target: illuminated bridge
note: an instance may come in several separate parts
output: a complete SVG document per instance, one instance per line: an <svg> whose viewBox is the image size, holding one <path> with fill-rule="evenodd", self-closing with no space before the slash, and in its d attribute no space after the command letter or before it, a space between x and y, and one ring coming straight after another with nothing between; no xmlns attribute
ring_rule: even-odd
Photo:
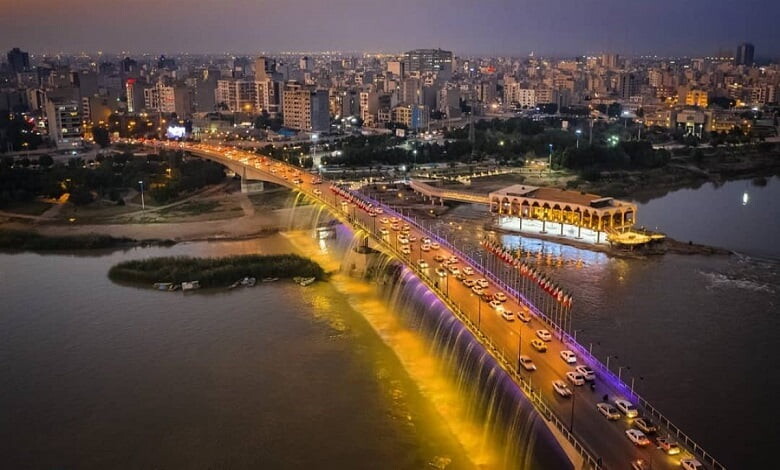
<svg viewBox="0 0 780 470"><path fill-rule="evenodd" d="M438 200L442 205L444 200L448 200L460 202L484 204L486 205L490 203L488 195L482 195L442 188L428 184L424 181L411 179L409 186L415 191L430 199L433 204Z"/></svg>
<svg viewBox="0 0 780 470"><path fill-rule="evenodd" d="M447 241L433 233L417 222L358 192L332 185L301 169L267 157L227 148L197 144L146 142L151 146L179 149L223 164L237 173L253 179L268 181L294 189L325 206L337 219L369 237L374 246L400 260L439 298L497 362L532 404L576 468L601 469L628 469L635 460L642 459L653 470L680 468L681 459L697 458L709 469L725 469L722 465L638 394L616 375L570 336L557 318L548 317L520 293L518 284L510 282L511 286ZM627 437L625 431L636 427L635 420L622 416L617 421L609 421L597 411L596 404L602 401L605 394L610 400L623 399L635 404L640 416L650 418L658 427L657 435L679 442L682 452L671 456L653 444L642 447L634 445ZM439 256L458 258L461 269L468 267L475 271L471 278L486 278L494 288L506 293L505 309L529 314L528 321L507 321L470 289L451 275L440 276L435 267ZM589 365L596 373L596 392L586 386L569 386L573 396L564 399L553 390L552 381L565 379L574 366L563 361L560 354L564 349L576 354L576 365ZM420 243L399 243L398 233L381 220L386 217L398 218L399 224L409 225L409 237L428 238L440 245L439 249L423 250ZM543 353L531 348L537 329L552 330L552 339L547 343L548 351ZM519 365L520 354L531 357L538 370L529 371ZM382 208L382 216L372 216L369 208ZM429 267L420 267L419 260L424 260Z"/></svg>

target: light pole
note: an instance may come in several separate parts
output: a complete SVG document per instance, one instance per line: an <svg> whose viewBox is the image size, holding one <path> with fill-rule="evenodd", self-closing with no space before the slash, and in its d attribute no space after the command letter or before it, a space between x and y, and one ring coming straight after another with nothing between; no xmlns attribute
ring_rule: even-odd
<svg viewBox="0 0 780 470"><path fill-rule="evenodd" d="M576 148L579 149L579 139L582 132L579 128L575 131L576 137Z"/></svg>
<svg viewBox="0 0 780 470"><path fill-rule="evenodd" d="M140 189L142 206L142 210L145 210L144 191L143 181L141 180L139 180Z"/></svg>
<svg viewBox="0 0 780 470"><path fill-rule="evenodd" d="M570 418L570 423L569 432L571 433L573 432L574 414L575 404L576 392L576 388L572 386L572 402Z"/></svg>
<svg viewBox="0 0 780 470"><path fill-rule="evenodd" d="M552 163L553 144L551 142L549 145L548 170L551 172L552 170L551 161Z"/></svg>

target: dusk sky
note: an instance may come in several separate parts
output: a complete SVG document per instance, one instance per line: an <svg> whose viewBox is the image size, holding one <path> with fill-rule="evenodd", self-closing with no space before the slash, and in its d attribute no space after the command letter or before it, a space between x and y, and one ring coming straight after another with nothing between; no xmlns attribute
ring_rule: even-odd
<svg viewBox="0 0 780 470"><path fill-rule="evenodd" d="M119 2L100 0L74 0L67 2L48 0L0 0L0 50L16 46L35 52L121 51L142 52L231 52L242 53L327 50L396 52L419 47L441 47L463 54L475 53L524 55L528 53L572 55L611 51L626 54L711 54L724 48L732 51L741 40L754 42L758 57L780 57L780 36L776 27L780 16L780 0L546 0L542 1L508 0L138 0Z"/></svg>

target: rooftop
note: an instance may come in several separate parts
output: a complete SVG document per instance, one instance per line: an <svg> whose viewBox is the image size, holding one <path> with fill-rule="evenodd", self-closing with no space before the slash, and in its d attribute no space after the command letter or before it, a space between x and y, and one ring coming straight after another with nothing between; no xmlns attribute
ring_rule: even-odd
<svg viewBox="0 0 780 470"><path fill-rule="evenodd" d="M490 197L498 196L519 197L530 198L566 204L574 204L582 206L599 207L617 207L630 204L629 203L611 198L593 194L576 191L572 191L549 187L539 187L527 185L517 184L491 192Z"/></svg>

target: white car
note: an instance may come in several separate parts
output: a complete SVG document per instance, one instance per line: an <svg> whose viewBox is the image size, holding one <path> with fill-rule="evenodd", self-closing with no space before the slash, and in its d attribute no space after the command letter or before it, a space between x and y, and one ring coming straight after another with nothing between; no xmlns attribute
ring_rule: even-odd
<svg viewBox="0 0 780 470"><path fill-rule="evenodd" d="M429 266L427 262L425 260L421 259L419 260L418 261L418 267L421 269L427 269Z"/></svg>
<svg viewBox="0 0 780 470"><path fill-rule="evenodd" d="M414 236L409 234L408 239L410 242L414 242L418 239Z"/></svg>
<svg viewBox="0 0 780 470"><path fill-rule="evenodd" d="M500 311L501 315L504 319L505 320L510 322L514 321L514 316L512 311L506 310L502 308Z"/></svg>
<svg viewBox="0 0 780 470"><path fill-rule="evenodd" d="M529 371L533 371L537 369L531 358L529 356L521 355L519 357L519 362L521 366L525 369Z"/></svg>
<svg viewBox="0 0 780 470"><path fill-rule="evenodd" d="M568 398L572 396L572 391L568 387L564 381L560 380L554 380L552 383L555 391L561 396L565 398Z"/></svg>
<svg viewBox="0 0 780 470"><path fill-rule="evenodd" d="M451 263L458 263L458 258L454 256L450 256L448 259L448 262Z"/></svg>
<svg viewBox="0 0 780 470"><path fill-rule="evenodd" d="M564 350L560 352L560 356L566 363L573 364L571 363L576 363L576 356L572 351L568 350Z"/></svg>
<svg viewBox="0 0 780 470"><path fill-rule="evenodd" d="M669 437L667 438L661 437L657 437L656 441L659 448L660 449L669 455L675 455L680 454L681 450L678 443Z"/></svg>
<svg viewBox="0 0 780 470"><path fill-rule="evenodd" d="M463 278L463 283L466 287L471 288L475 286L475 281L471 279L465 278L464 280Z"/></svg>
<svg viewBox="0 0 780 470"><path fill-rule="evenodd" d="M517 315L518 319L525 323L527 323L531 321L531 318L524 312L519 312Z"/></svg>
<svg viewBox="0 0 780 470"><path fill-rule="evenodd" d="M592 381L595 380L595 373L589 366L585 365L580 365L575 368L575 369L578 373L582 375L584 379L588 381Z"/></svg>
<svg viewBox="0 0 780 470"><path fill-rule="evenodd" d="M483 278L479 278L481 279L477 279L476 282L477 286L484 289L489 287L489 283Z"/></svg>
<svg viewBox="0 0 780 470"><path fill-rule="evenodd" d="M483 289L477 285L474 285L471 289L474 294L481 296L483 293Z"/></svg>
<svg viewBox="0 0 780 470"><path fill-rule="evenodd" d="M438 262L440 262L444 261L444 257L442 255L438 254L436 254L433 259Z"/></svg>
<svg viewBox="0 0 780 470"><path fill-rule="evenodd" d="M407 245L403 245L400 250L402 254L409 255L411 252L410 247Z"/></svg>
<svg viewBox="0 0 780 470"><path fill-rule="evenodd" d="M471 267L467 266L465 267L464 267L462 271L465 275L469 275L469 276L474 274L474 271Z"/></svg>
<svg viewBox="0 0 780 470"><path fill-rule="evenodd" d="M316 188L313 191L314 194L318 196L322 195L322 191L320 189Z"/></svg>
<svg viewBox="0 0 780 470"><path fill-rule="evenodd" d="M552 336L550 332L548 330L544 329L539 329L541 330L536 330L536 336L540 339L546 342L550 342L552 340Z"/></svg>
<svg viewBox="0 0 780 470"><path fill-rule="evenodd" d="M638 412L636 408L629 401L621 399L615 399L614 402L615 406L625 415L629 418L634 418L638 416Z"/></svg>
<svg viewBox="0 0 780 470"><path fill-rule="evenodd" d="M685 470L704 470L704 466L697 459L691 458L681 459L680 463L681 467Z"/></svg>
<svg viewBox="0 0 780 470"><path fill-rule="evenodd" d="M405 236L403 235L399 235L397 238L398 242L402 244L407 244L409 243L409 239Z"/></svg>
<svg viewBox="0 0 780 470"><path fill-rule="evenodd" d="M490 306L497 310L502 309L503 309L502 304L502 303L496 300L493 300L489 302L489 304Z"/></svg>
<svg viewBox="0 0 780 470"><path fill-rule="evenodd" d="M507 297L504 293L500 292L496 292L494 295L494 298L499 301L502 302L503 302L507 301Z"/></svg>
<svg viewBox="0 0 780 470"><path fill-rule="evenodd" d="M583 377L579 374L575 372L571 371L570 371L565 374L567 379L570 382L576 386L579 386L584 385L585 381Z"/></svg>
<svg viewBox="0 0 780 470"><path fill-rule="evenodd" d="M386 229L382 228L381 230L380 228L380 234L383 236L387 236L389 233L390 232Z"/></svg>
<svg viewBox="0 0 780 470"><path fill-rule="evenodd" d="M455 266L452 265L448 266L448 268L449 272L450 271L452 275L456 275L457 276L460 272L460 270Z"/></svg>
<svg viewBox="0 0 780 470"><path fill-rule="evenodd" d="M598 411L603 415L609 420L620 420L621 416L617 409L608 403L598 403L596 406Z"/></svg>
<svg viewBox="0 0 780 470"><path fill-rule="evenodd" d="M380 223L385 224L389 223L389 219L387 217L383 217L380 219Z"/></svg>
<svg viewBox="0 0 780 470"><path fill-rule="evenodd" d="M643 432L637 429L633 429L633 428L625 431L626 436L637 446L647 446L650 442L649 440Z"/></svg>
<svg viewBox="0 0 780 470"><path fill-rule="evenodd" d="M642 431L647 434L653 433L657 431L657 426L650 419L646 418L637 418L634 422L635 426Z"/></svg>
<svg viewBox="0 0 780 470"><path fill-rule="evenodd" d="M430 242L431 248L431 249L436 250L437 250L441 247L440 246L437 242L432 242L431 244Z"/></svg>
<svg viewBox="0 0 780 470"><path fill-rule="evenodd" d="M445 277L447 276L447 272L444 268L440 267L437 267L436 270L437 275L440 277Z"/></svg>
<svg viewBox="0 0 780 470"><path fill-rule="evenodd" d="M429 244L431 243L431 239L428 237L423 237L421 240L422 243L425 244Z"/></svg>
<svg viewBox="0 0 780 470"><path fill-rule="evenodd" d="M422 244L420 248L423 252L429 252L431 248L430 245L426 244Z"/></svg>

